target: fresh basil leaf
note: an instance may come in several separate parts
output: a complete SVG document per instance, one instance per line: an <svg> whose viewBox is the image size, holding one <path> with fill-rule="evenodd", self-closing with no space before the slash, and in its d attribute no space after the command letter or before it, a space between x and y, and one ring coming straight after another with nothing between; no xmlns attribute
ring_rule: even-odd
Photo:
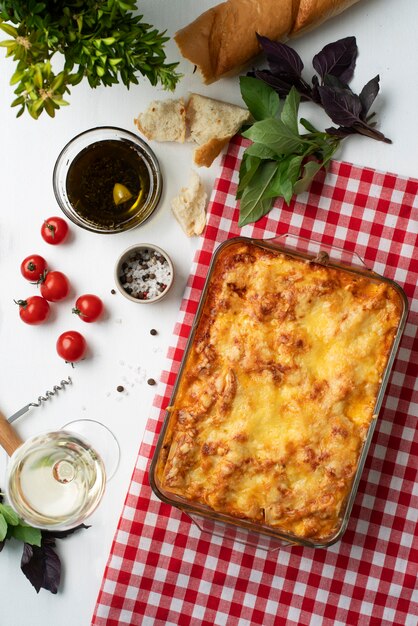
<svg viewBox="0 0 418 626"><path fill-rule="evenodd" d="M0 512L0 541L3 541L6 537L8 529L8 525L4 516Z"/></svg>
<svg viewBox="0 0 418 626"><path fill-rule="evenodd" d="M314 68L322 79L328 74L338 77L343 82L348 83L353 76L357 58L358 50L355 37L351 36L336 41L325 46L318 54L314 56L312 64Z"/></svg>
<svg viewBox="0 0 418 626"><path fill-rule="evenodd" d="M12 507L8 505L0 504L0 514L2 514L6 521L8 525L17 526L19 523L19 518L17 514L12 508Z"/></svg>
<svg viewBox="0 0 418 626"><path fill-rule="evenodd" d="M267 195L273 197L283 197L288 205L293 194L293 188L294 184L299 178L303 156L298 156L294 157L286 157L279 162L279 167L266 192Z"/></svg>
<svg viewBox="0 0 418 626"><path fill-rule="evenodd" d="M255 157L249 156L244 152L239 172L239 182L236 195L237 199L240 199L244 190L245 190L250 183L253 177L257 171L261 163L260 159Z"/></svg>
<svg viewBox="0 0 418 626"><path fill-rule="evenodd" d="M261 120L265 118L274 117L278 114L280 107L280 100L278 95L274 89L264 82L261 82L255 78L248 76L240 76L240 88L242 97L245 103L255 120Z"/></svg>
<svg viewBox="0 0 418 626"><path fill-rule="evenodd" d="M346 89L350 91L352 91L348 85L349 84L345 83L338 78L330 74L326 74L324 78L324 85L334 88Z"/></svg>
<svg viewBox="0 0 418 626"><path fill-rule="evenodd" d="M314 125L304 118L300 118L300 122L303 127L311 133L317 133L319 132Z"/></svg>
<svg viewBox="0 0 418 626"><path fill-rule="evenodd" d="M51 591L54 595L57 593L60 581L61 573L61 564L58 556L51 546L44 542L41 547L25 544L21 562L21 568L24 574L35 588L38 593L41 588Z"/></svg>
<svg viewBox="0 0 418 626"><path fill-rule="evenodd" d="M356 134L358 132L352 127L347 127L341 126L337 128L333 127L325 128L325 132L329 135L342 139L352 134Z"/></svg>
<svg viewBox="0 0 418 626"><path fill-rule="evenodd" d="M42 535L40 530L21 523L17 526L12 527L11 535L16 539L28 544L36 546L41 546Z"/></svg>
<svg viewBox="0 0 418 626"><path fill-rule="evenodd" d="M283 198L286 204L289 206L291 200L293 195L293 185L289 179L287 179L282 182L281 193L281 195Z"/></svg>
<svg viewBox="0 0 418 626"><path fill-rule="evenodd" d="M379 82L380 78L378 74L377 76L370 80L363 88L359 95L360 100L362 107L361 113L362 119L366 119L365 118L379 92Z"/></svg>
<svg viewBox="0 0 418 626"><path fill-rule="evenodd" d="M339 141L330 142L329 140L323 142L321 153L322 155L322 168L326 168L328 165L339 146Z"/></svg>
<svg viewBox="0 0 418 626"><path fill-rule="evenodd" d="M279 166L277 162L270 161L268 162L263 162L255 181L254 178L244 191L240 200L240 216L238 225L241 227L248 223L257 221L270 210L273 202L273 198L267 196L269 186Z"/></svg>
<svg viewBox="0 0 418 626"><path fill-rule="evenodd" d="M299 82L299 79L295 79L292 77L288 77L284 78L283 76L279 77L274 75L268 70L256 70L253 74L255 78L259 80L264 82L270 86L276 91L280 98L284 98L289 94L291 87L296 83L294 82Z"/></svg>
<svg viewBox="0 0 418 626"><path fill-rule="evenodd" d="M280 118L284 125L292 131L295 135L299 135L298 124L298 112L300 101L300 97L296 89L293 86L284 103Z"/></svg>
<svg viewBox="0 0 418 626"><path fill-rule="evenodd" d="M286 75L296 77L300 77L304 66L302 60L296 51L292 48L281 42L271 40L264 36L257 34L258 41L265 55L271 71L276 75Z"/></svg>
<svg viewBox="0 0 418 626"><path fill-rule="evenodd" d="M359 97L347 89L333 88L326 86L319 86L319 91L322 104L326 112L335 124L350 127L355 123L361 121L360 116L362 109L362 105Z"/></svg>
<svg viewBox="0 0 418 626"><path fill-rule="evenodd" d="M317 173L319 172L322 167L322 163L315 161L308 161L303 168L303 176L295 183L294 188L294 194L300 194L308 189Z"/></svg>
<svg viewBox="0 0 418 626"><path fill-rule="evenodd" d="M277 154L270 148L260 143L254 143L246 149L245 154L249 156L257 157L259 159L273 159L277 158Z"/></svg>
<svg viewBox="0 0 418 626"><path fill-rule="evenodd" d="M300 77L283 74L277 75L268 70L257 70L247 74L265 82L273 88L278 94L281 99L285 99L293 85L300 94L302 101L311 100L313 99L312 90L310 86Z"/></svg>
<svg viewBox="0 0 418 626"><path fill-rule="evenodd" d="M267 119L255 123L255 124L243 133L243 136L257 143L261 143L275 151L277 155L289 154L295 152L301 151L303 147L304 141L300 136L289 129L281 120L271 119Z"/></svg>

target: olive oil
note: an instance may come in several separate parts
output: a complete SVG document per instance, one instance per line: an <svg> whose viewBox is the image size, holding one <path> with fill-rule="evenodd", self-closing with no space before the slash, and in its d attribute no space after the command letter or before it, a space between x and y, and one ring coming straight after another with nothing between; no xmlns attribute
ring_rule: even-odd
<svg viewBox="0 0 418 626"><path fill-rule="evenodd" d="M135 218L138 222L138 214L147 201L151 184L149 171L141 154L135 146L128 141L121 141L109 139L96 142L85 148L75 157L69 168L66 181L66 188L69 200L77 214L92 225L105 229L115 229Z"/></svg>

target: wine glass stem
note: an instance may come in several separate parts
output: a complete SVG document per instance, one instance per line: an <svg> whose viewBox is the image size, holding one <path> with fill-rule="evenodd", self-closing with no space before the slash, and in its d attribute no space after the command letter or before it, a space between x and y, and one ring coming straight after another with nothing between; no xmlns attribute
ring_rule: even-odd
<svg viewBox="0 0 418 626"><path fill-rule="evenodd" d="M66 460L60 460L55 463L53 467L53 476L56 481L61 483L66 484L70 482L75 478L76 474L76 470L72 463Z"/></svg>

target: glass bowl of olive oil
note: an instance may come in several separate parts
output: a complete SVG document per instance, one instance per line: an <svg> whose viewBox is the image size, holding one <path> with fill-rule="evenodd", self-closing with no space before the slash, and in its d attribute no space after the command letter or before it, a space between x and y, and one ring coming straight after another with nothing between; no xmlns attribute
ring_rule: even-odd
<svg viewBox="0 0 418 626"><path fill-rule="evenodd" d="M133 133L116 127L96 127L83 132L72 139L63 149L57 159L53 173L53 187L56 199L61 209L68 218L76 224L90 231L107 234L127 231L140 225L151 215L158 205L162 190L162 176L157 158L147 143Z"/></svg>

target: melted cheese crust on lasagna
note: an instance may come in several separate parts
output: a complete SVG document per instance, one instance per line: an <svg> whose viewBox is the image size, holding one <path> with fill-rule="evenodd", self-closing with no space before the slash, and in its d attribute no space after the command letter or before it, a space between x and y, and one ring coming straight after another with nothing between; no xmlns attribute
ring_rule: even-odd
<svg viewBox="0 0 418 626"><path fill-rule="evenodd" d="M372 419L377 394L401 315L401 300L395 289L388 284L340 269L307 262L251 243L239 242L225 247L218 256L211 278L203 310L170 413L169 424L157 467L157 475L164 490L228 515L271 526L300 537L321 539L332 535L340 525L341 513L352 483L362 446Z"/></svg>

